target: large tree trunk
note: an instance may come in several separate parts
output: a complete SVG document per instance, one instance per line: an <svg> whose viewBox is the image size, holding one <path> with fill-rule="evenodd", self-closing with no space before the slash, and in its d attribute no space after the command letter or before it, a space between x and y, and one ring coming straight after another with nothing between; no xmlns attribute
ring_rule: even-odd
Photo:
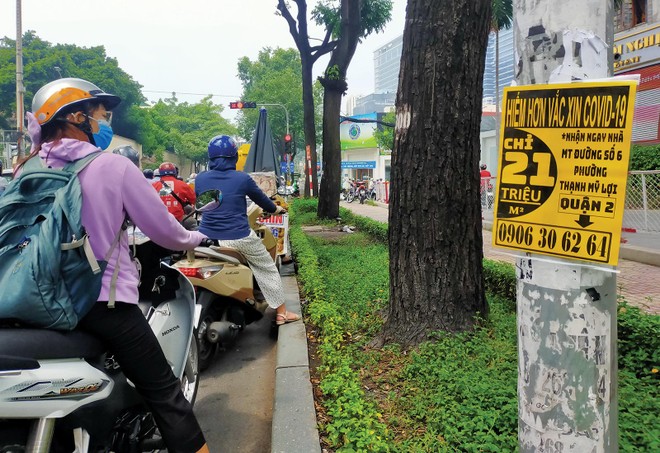
<svg viewBox="0 0 660 453"><path fill-rule="evenodd" d="M312 73L313 61L307 54L301 52L302 85L303 91L304 124L305 144L309 146L311 150L312 178L312 186L314 190L310 192L309 170L307 162L306 150L304 154L305 168L306 169L305 178L304 197L315 196L318 187L316 167L317 158L316 145L315 113L314 110L313 85Z"/></svg>
<svg viewBox="0 0 660 453"><path fill-rule="evenodd" d="M481 116L482 82L491 12L491 0L457 0L450 2L431 0L409 0L403 42L400 79L396 105L397 115L395 144L392 157L391 192L389 219L390 277L390 305L381 340L410 346L427 339L427 333L434 330L457 331L471 328L476 314L487 315L483 278L482 222L479 195L479 136Z"/></svg>
<svg viewBox="0 0 660 453"><path fill-rule="evenodd" d="M335 218L339 216L339 205L341 161L340 126L339 117L343 92L326 88L324 90L324 96L323 115L324 119L323 126L323 176L321 182L317 215L322 218Z"/></svg>
<svg viewBox="0 0 660 453"><path fill-rule="evenodd" d="M333 51L324 76L319 79L324 88L323 131L323 174L317 212L318 218L336 218L339 214L339 203L341 164L341 155L339 125L339 118L341 110L341 99L347 88L346 73L355 52L359 39L361 27L361 16L362 0L341 0L341 32L337 45Z"/></svg>

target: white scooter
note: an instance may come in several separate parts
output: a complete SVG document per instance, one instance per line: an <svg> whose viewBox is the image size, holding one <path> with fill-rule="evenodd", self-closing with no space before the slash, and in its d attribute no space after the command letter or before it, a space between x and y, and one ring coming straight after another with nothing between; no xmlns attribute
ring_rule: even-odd
<svg viewBox="0 0 660 453"><path fill-rule="evenodd" d="M42 453L61 451L80 453L93 452L132 452L155 451L165 448L151 414L132 385L122 373L118 365L95 337L81 331L62 332L53 330L10 327L0 329L0 453ZM131 235L142 267L140 305L177 377L187 400L194 403L199 383L198 351L194 327L198 323L201 307L195 303L195 293L190 281L178 271L161 260L167 252L142 235Z"/></svg>

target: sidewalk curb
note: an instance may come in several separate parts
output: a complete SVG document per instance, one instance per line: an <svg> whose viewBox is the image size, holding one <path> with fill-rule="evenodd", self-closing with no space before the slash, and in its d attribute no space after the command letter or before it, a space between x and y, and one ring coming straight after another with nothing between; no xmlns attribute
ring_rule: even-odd
<svg viewBox="0 0 660 453"><path fill-rule="evenodd" d="M271 453L289 453L293 452L310 453L321 453L320 443L313 397L313 391L310 378L305 326L302 321L280 326L278 336L274 402L273 407ZM297 281L295 276L282 277L285 292L286 306L289 311L301 314Z"/></svg>
<svg viewBox="0 0 660 453"><path fill-rule="evenodd" d="M660 267L660 251L656 251L641 247L625 244L620 244L620 258L636 262L650 265ZM493 223L492 221L482 220L483 229L492 231Z"/></svg>

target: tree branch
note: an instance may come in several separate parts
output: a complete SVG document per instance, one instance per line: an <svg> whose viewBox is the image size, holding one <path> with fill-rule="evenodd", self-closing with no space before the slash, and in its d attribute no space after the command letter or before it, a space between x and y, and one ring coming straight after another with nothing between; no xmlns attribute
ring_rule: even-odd
<svg viewBox="0 0 660 453"><path fill-rule="evenodd" d="M313 47L309 50L313 53L311 53L312 61L314 62L321 56L332 51L336 48L338 42L337 40L329 41L332 33L332 28L326 29L326 34L322 43L318 46Z"/></svg>
<svg viewBox="0 0 660 453"><path fill-rule="evenodd" d="M277 8L280 12L282 16L287 22L289 26L289 30L299 50L302 51L300 43L301 37L296 26L296 20L292 16L284 0L278 0Z"/></svg>

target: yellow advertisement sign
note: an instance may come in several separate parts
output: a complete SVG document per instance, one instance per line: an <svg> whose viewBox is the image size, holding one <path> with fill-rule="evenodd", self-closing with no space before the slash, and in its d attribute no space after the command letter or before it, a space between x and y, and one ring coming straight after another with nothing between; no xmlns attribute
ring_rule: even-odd
<svg viewBox="0 0 660 453"><path fill-rule="evenodd" d="M630 150L636 83L632 81L608 81L588 83L523 86L505 88L500 146L500 163L493 230L493 245L566 258L617 265L618 259Z"/></svg>

